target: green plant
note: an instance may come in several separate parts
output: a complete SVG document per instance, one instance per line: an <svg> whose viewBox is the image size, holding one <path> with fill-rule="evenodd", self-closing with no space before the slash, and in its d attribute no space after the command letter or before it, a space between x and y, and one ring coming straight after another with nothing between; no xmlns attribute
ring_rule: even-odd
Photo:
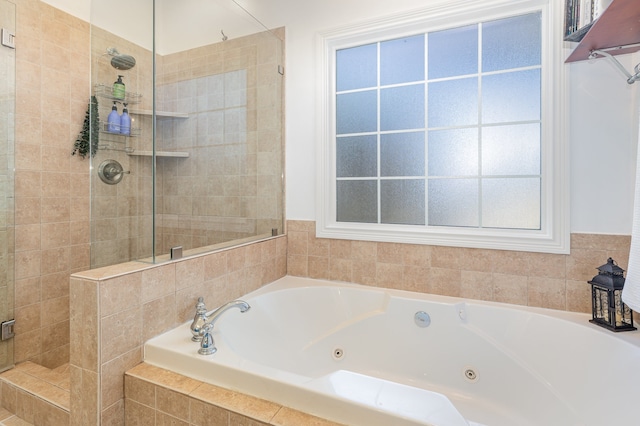
<svg viewBox="0 0 640 426"><path fill-rule="evenodd" d="M74 148L72 155L78 155L84 159L89 153L93 158L96 154L98 149L99 137L99 127L98 104L97 100L95 96L92 96L86 112L83 127L74 144Z"/></svg>

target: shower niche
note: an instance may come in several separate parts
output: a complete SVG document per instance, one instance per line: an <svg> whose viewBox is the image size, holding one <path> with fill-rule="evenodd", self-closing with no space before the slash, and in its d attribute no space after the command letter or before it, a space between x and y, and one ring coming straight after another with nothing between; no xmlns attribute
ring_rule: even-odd
<svg viewBox="0 0 640 426"><path fill-rule="evenodd" d="M114 101L126 102L131 120L131 136L100 131L98 149L91 159L91 268L129 261L161 262L168 260L171 247L182 246L185 256L253 240L272 237L272 229L283 230L283 151L282 112L283 82L282 65L284 30L266 28L231 0L212 2L194 8L157 0L146 5L123 5L135 22L109 21L111 14L93 1L91 14L92 90L98 101L99 120L106 123ZM114 185L105 184L97 174L98 166L106 160L117 161L127 173ZM119 74L125 85L125 100L113 96L112 86ZM123 62L128 69L115 68L114 63ZM228 36L223 40L219 35L221 29ZM178 23L190 22L188 29ZM132 12L131 7L146 9ZM123 105L116 104L121 115Z"/></svg>

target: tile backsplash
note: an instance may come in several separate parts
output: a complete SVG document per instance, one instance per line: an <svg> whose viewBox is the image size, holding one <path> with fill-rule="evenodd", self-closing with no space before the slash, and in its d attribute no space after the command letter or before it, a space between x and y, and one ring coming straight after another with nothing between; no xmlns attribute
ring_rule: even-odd
<svg viewBox="0 0 640 426"><path fill-rule="evenodd" d="M452 296L580 312L591 312L590 286L586 282L598 273L596 268L606 263L610 256L625 270L627 266L630 242L630 236L579 234L571 234L571 253L566 255L494 250L315 238L315 221L301 221L289 220L288 225L288 247L287 270L289 275L351 282L360 284Z"/></svg>

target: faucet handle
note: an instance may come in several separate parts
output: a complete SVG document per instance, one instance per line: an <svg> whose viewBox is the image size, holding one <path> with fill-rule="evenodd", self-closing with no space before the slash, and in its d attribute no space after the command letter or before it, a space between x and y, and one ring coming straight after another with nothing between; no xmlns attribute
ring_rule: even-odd
<svg viewBox="0 0 640 426"><path fill-rule="evenodd" d="M195 306L196 310L196 313L206 313L206 306L204 302L204 300L202 296L200 296Z"/></svg>
<svg viewBox="0 0 640 426"><path fill-rule="evenodd" d="M190 327L192 335L191 341L201 341L203 336L203 328L206 322L206 314L207 310L204 302L203 297L199 297L196 306L195 304L196 312L194 318Z"/></svg>
<svg viewBox="0 0 640 426"><path fill-rule="evenodd" d="M198 351L199 354L204 355L209 355L213 354L218 350L215 346L215 342L212 335L213 324L207 322L202 329L202 335L200 343L200 348Z"/></svg>

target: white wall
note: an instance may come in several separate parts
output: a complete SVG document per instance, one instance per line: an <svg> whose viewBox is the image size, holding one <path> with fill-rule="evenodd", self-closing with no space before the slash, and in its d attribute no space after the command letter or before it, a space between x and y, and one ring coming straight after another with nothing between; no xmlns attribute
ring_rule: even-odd
<svg viewBox="0 0 640 426"><path fill-rule="evenodd" d="M609 60L600 59L570 64L571 82L570 86L571 182L571 232L630 234L631 230L638 132L638 109L636 101L639 83L630 86L622 74ZM617 57L629 72L640 59L640 55L622 55Z"/></svg>
<svg viewBox="0 0 640 426"><path fill-rule="evenodd" d="M630 234L635 172L638 120L637 96L639 83L629 87L620 72L603 59L568 65L570 74L571 214L571 232L619 234ZM368 0L237 0L268 27L287 26L286 53L286 163L286 200L287 219L315 220L316 84L315 37L318 32L347 24L424 7L425 1L442 1L438 0L398 0L383 2L372 2ZM163 26L179 23L190 30L181 35L180 46L190 37L196 39L196 45L203 44L209 38L218 42L220 25L215 23L192 25L190 18L180 19L179 10L172 10L171 16L163 21ZM83 7L89 0L45 0L50 4L81 17ZM629 71L640 59L640 54L618 56ZM109 0L108 4L112 7L115 0ZM232 35L233 29L224 29ZM192 30L201 27L200 33ZM189 0L194 3L202 0ZM88 7L85 12L88 20Z"/></svg>

